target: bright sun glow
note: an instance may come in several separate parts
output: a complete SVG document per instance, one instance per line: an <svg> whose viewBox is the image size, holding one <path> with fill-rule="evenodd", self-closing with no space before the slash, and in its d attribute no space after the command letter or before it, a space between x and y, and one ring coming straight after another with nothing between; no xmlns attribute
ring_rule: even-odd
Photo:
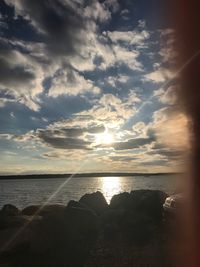
<svg viewBox="0 0 200 267"><path fill-rule="evenodd" d="M121 181L120 177L103 177L101 178L102 186L102 193L103 193L105 197L108 202L109 203L113 195L117 194L122 190L121 185Z"/></svg>
<svg viewBox="0 0 200 267"><path fill-rule="evenodd" d="M95 139L96 144L111 144L114 140L114 139L113 135L105 131L106 132L96 135L96 141Z"/></svg>

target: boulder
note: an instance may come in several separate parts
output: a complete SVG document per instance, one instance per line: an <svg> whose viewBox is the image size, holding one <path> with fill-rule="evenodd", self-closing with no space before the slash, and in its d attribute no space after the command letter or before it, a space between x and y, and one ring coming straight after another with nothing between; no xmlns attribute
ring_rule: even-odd
<svg viewBox="0 0 200 267"><path fill-rule="evenodd" d="M109 208L102 214L101 219L101 228L105 238L109 240L115 240L119 238L120 234L120 223L123 217L124 213L125 212L121 209L113 209Z"/></svg>
<svg viewBox="0 0 200 267"><path fill-rule="evenodd" d="M64 205L56 204L50 204L52 205L47 205L43 207L40 205L32 205L27 207L22 210L22 214L30 216L35 215L45 216L51 214L56 214L64 211L65 207Z"/></svg>
<svg viewBox="0 0 200 267"><path fill-rule="evenodd" d="M130 199L130 194L128 192L124 192L113 196L111 199L110 204L110 208L115 209L127 209L129 205Z"/></svg>
<svg viewBox="0 0 200 267"><path fill-rule="evenodd" d="M15 227L20 227L30 222L31 220L32 219L28 216L20 215L16 216L5 216L0 218L0 229L10 228Z"/></svg>
<svg viewBox="0 0 200 267"><path fill-rule="evenodd" d="M156 230L162 221L163 211L163 204L167 195L163 192L158 190L136 190L129 193L123 193L113 196L110 203L110 208L114 211L121 211L121 217L118 213L118 216L114 213L116 217L110 213L110 217L107 221L107 225L111 224L113 226L113 218L115 222L115 228L109 227L107 232L113 232L113 229L118 229L121 236L130 243L136 245L145 245L151 240L155 237ZM104 225L106 226L105 222Z"/></svg>
<svg viewBox="0 0 200 267"><path fill-rule="evenodd" d="M98 234L97 217L92 211L86 209L80 208L69 207L65 209L64 213L50 214L44 217L40 224L38 224L36 228L35 226L33 238L30 245L30 251L31 255L34 255L34 262L35 266L69 266L74 267L83 266L88 254L91 247L94 243L96 239ZM44 262L41 261L41 257L43 257Z"/></svg>
<svg viewBox="0 0 200 267"><path fill-rule="evenodd" d="M0 231L0 266L11 267L11 266L16 267L25 267L27 266L32 267L35 266L28 263L31 263L33 259L30 255L30 240L32 239L33 233L31 228L29 224L25 227L18 227L8 228Z"/></svg>
<svg viewBox="0 0 200 267"><path fill-rule="evenodd" d="M12 227L14 228L9 228L1 230L0 231L0 254L10 251L14 250L20 247L28 246L29 243L32 235L30 228L26 227L28 228Z"/></svg>
<svg viewBox="0 0 200 267"><path fill-rule="evenodd" d="M33 205L26 207L22 210L22 214L25 215L30 216L34 215L38 212L41 207L40 205Z"/></svg>
<svg viewBox="0 0 200 267"><path fill-rule="evenodd" d="M79 201L70 200L68 203L66 208L68 209L69 208L86 208L87 210L87 205L86 207L83 203L77 202Z"/></svg>
<svg viewBox="0 0 200 267"><path fill-rule="evenodd" d="M81 208L67 207L64 212L56 213L51 213L44 217L36 224L28 224L27 227L7 229L0 232L0 245L3 249L0 258L0 266L3 259L8 266L33 267L66 267L64 266L73 267L83 267L89 255L89 251L94 244L98 235L98 230L97 217L94 212L85 208Z"/></svg>
<svg viewBox="0 0 200 267"><path fill-rule="evenodd" d="M5 205L4 206L0 212L0 229L11 228L16 227L20 227L28 223L32 220L29 216L22 215L20 210L14 206L9 204Z"/></svg>
<svg viewBox="0 0 200 267"><path fill-rule="evenodd" d="M85 239L86 243L91 242L97 237L98 229L98 218L95 213L92 210L84 208L67 208L64 215L65 221L67 221L68 226L70 230L70 234L71 238L72 239L76 240L77 237L78 241L81 238Z"/></svg>
<svg viewBox="0 0 200 267"><path fill-rule="evenodd" d="M11 204L7 204L3 206L3 207L0 211L0 217L3 216L15 216L20 214L20 210L18 208Z"/></svg>
<svg viewBox="0 0 200 267"><path fill-rule="evenodd" d="M114 209L122 209L128 211L133 211L135 212L145 214L143 215L148 216L156 222L160 222L162 218L163 208L163 204L167 196L168 195L163 192L158 190L136 190L129 193L126 192L113 196L110 203L110 207Z"/></svg>
<svg viewBox="0 0 200 267"><path fill-rule="evenodd" d="M142 245L146 245L154 238L155 234L155 226L153 222L150 217L143 215L145 214L131 212L127 212L123 217L123 219L120 223L120 227L123 238L130 244L139 246Z"/></svg>
<svg viewBox="0 0 200 267"><path fill-rule="evenodd" d="M167 196L167 194L161 191L157 190L138 190L134 191L131 191L130 196L130 207L136 211L150 217L154 222L161 222L163 214L163 204Z"/></svg>
<svg viewBox="0 0 200 267"><path fill-rule="evenodd" d="M79 202L84 205L91 209L98 215L102 214L108 207L108 205L105 198L101 192L97 191L98 192L87 194L86 194L80 198Z"/></svg>

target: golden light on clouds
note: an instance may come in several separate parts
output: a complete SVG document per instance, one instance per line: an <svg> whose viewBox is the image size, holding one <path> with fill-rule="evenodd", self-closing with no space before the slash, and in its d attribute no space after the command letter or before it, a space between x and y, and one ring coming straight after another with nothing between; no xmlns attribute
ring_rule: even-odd
<svg viewBox="0 0 200 267"><path fill-rule="evenodd" d="M189 132L188 125L188 119L186 115L182 113L178 113L176 114L170 115L166 120L157 125L156 130L157 137L160 143L167 145L167 146L175 149L184 150L190 148Z"/></svg>

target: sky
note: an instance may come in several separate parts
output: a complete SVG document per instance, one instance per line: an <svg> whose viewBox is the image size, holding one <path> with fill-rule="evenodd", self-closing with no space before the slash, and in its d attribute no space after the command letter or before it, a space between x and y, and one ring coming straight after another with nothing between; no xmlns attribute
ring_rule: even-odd
<svg viewBox="0 0 200 267"><path fill-rule="evenodd" d="M173 28L167 16L167 8L163 6L166 1L152 0L61 0L1 0L0 6L0 174L64 173L87 172L171 172L179 170L183 163L182 153L188 145L187 130L187 118L181 110L175 92L178 86L177 71L175 67L176 54L173 48L175 36Z"/></svg>

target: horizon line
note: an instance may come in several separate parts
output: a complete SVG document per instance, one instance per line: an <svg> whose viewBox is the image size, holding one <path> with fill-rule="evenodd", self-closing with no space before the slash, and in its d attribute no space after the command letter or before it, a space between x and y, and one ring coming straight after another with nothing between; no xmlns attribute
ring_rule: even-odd
<svg viewBox="0 0 200 267"><path fill-rule="evenodd" d="M11 179L11 178L15 179L20 178L25 178L25 177L29 178L31 177L36 179L43 178L57 178L51 176L58 176L59 179L62 175L62 177L67 176L67 177L72 175L75 177L84 177L88 176L92 177L103 176L131 176L136 175L140 176L145 175L167 175L180 174L180 172L149 172L151 173L143 172L86 172L82 173L44 173L20 174L0 174L0 179L7 178Z"/></svg>

